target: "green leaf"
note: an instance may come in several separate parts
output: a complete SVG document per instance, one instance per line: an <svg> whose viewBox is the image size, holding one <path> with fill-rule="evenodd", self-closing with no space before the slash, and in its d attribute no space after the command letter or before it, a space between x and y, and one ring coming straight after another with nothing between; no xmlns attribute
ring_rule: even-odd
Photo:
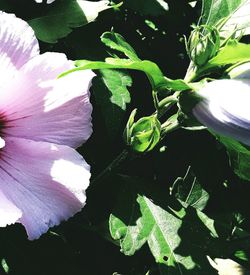
<svg viewBox="0 0 250 275"><path fill-rule="evenodd" d="M191 272L187 274L204 274L199 271L211 269L209 269L204 248L205 243L207 247L211 245L214 247L212 239L217 237L214 227L213 221L200 211L193 208L183 208L179 203L175 203L163 190L151 189L145 192L146 182L140 182L138 178L135 180L127 181L126 186L117 199L118 203L110 217L109 225L111 234L114 239L120 241L121 251L127 255L132 255L146 243L148 244L150 250L154 257L156 262L166 267L169 274L185 274Z"/></svg>
<svg viewBox="0 0 250 275"><path fill-rule="evenodd" d="M136 202L137 194L132 186L128 185L123 191L124 196L119 196L118 204L110 216L109 221L110 232L112 237L116 240L120 240L121 251L126 255L133 255L137 250L141 248L143 244L148 240L145 238L149 233L151 229L151 225L149 223L145 225L140 217L140 211L138 203Z"/></svg>
<svg viewBox="0 0 250 275"><path fill-rule="evenodd" d="M250 164L250 148L246 146L235 140L231 139L227 137L217 136L218 140L225 145L226 148L230 159L230 164L232 167L235 173L242 179L250 181L250 168L249 170Z"/></svg>
<svg viewBox="0 0 250 275"><path fill-rule="evenodd" d="M199 210L203 210L205 207L209 199L209 195L207 191L203 189L197 179L194 175L191 170L191 167L189 167L184 178L177 178L177 179L174 183L172 192L174 193L177 199L181 201L184 206L184 207L191 206Z"/></svg>
<svg viewBox="0 0 250 275"><path fill-rule="evenodd" d="M221 30L221 33L223 37L228 37L235 29L237 30L236 35L237 36L242 35L240 34L246 35L250 34L250 16L249 18L250 10L250 1L248 0L243 0L239 1L229 1L232 5L236 5L237 3L238 2L239 3L238 7L234 11L230 13L229 18L225 24L223 26Z"/></svg>
<svg viewBox="0 0 250 275"><path fill-rule="evenodd" d="M104 62L98 61L78 60L75 64L77 67L62 74L58 77L62 77L66 75L75 71L81 70L92 69L92 70L97 69L97 70L104 69L127 69L138 70L146 73L148 77L151 84L152 88L156 90L162 88L177 90L186 90L192 88L191 83L190 85L183 80L179 79L175 80L172 80L164 76L158 66L153 62L147 60L139 61L134 61L126 59L112 58L107 58Z"/></svg>
<svg viewBox="0 0 250 275"><path fill-rule="evenodd" d="M35 18L28 21L29 25L33 28L38 39L45 42L52 43L56 43L59 39L64 37L68 35L72 30L72 28L80 27L93 21L98 17L98 13L109 8L108 1L101 1L95 2L80 0L69 0L67 1L56 1L47 12L47 13L40 17Z"/></svg>
<svg viewBox="0 0 250 275"><path fill-rule="evenodd" d="M169 266L177 266L180 271L184 268L179 263L183 264L187 269L192 269L195 265L192 261L191 257L184 257L174 252L179 245L181 241L180 237L177 233L180 228L182 224L182 220L177 216L176 216L170 211L166 211L152 202L150 199L145 196L138 196L138 201L141 210L144 223L150 225L150 229L148 236L148 244L152 253L155 258L156 262L161 263L167 264Z"/></svg>
<svg viewBox="0 0 250 275"><path fill-rule="evenodd" d="M241 260L245 261L249 261L249 257L248 257L247 253L244 252L246 251L240 250L238 252L237 250L234 254L234 256Z"/></svg>
<svg viewBox="0 0 250 275"><path fill-rule="evenodd" d="M221 49L215 57L208 61L208 62L205 66L200 69L201 71L205 71L209 69L221 66L243 62L248 61L250 60L250 45L248 44L240 43L234 40L231 40L222 48Z"/></svg>
<svg viewBox="0 0 250 275"><path fill-rule="evenodd" d="M117 73L112 70L113 79L109 78L107 70L100 70L100 77L96 77L93 82L93 86L92 89L93 93L96 103L100 108L101 113L102 117L108 136L111 141L115 139L120 131L122 130L121 128L125 113L125 109L121 109L126 107L126 102L129 101L130 95L126 95L126 86L123 87L123 92L120 96L119 89L116 89L116 83L118 84L121 80L122 77L125 77L129 85L130 76L123 72L117 71Z"/></svg>
<svg viewBox="0 0 250 275"><path fill-rule="evenodd" d="M163 0L135 0L137 1L131 0L126 0L125 2L125 6L130 8L138 12L143 15L147 15L156 16L166 13L169 9L167 2Z"/></svg>
<svg viewBox="0 0 250 275"><path fill-rule="evenodd" d="M211 0L203 0L202 23L207 25L214 26L221 23L223 26L221 27L220 32L223 37L226 38L232 34L236 28L237 29L238 36L242 30L244 34L250 34L250 19L249 15L250 11L250 0L215 0L217 1ZM223 24L221 20L225 20Z"/></svg>
<svg viewBox="0 0 250 275"><path fill-rule="evenodd" d="M119 51L123 53L130 59L134 61L136 61L140 60L137 55L135 51L125 40L120 34L113 32L106 32L102 34L101 39L101 40L104 44L112 49Z"/></svg>
<svg viewBox="0 0 250 275"><path fill-rule="evenodd" d="M127 87L131 87L132 83L132 80L129 74L128 74L123 71L113 70L107 69L105 70L101 70L102 78L106 86L111 93L110 101L114 104L121 108L121 109L125 111L126 109L126 104L130 103L131 97L130 99L130 94L127 88Z"/></svg>

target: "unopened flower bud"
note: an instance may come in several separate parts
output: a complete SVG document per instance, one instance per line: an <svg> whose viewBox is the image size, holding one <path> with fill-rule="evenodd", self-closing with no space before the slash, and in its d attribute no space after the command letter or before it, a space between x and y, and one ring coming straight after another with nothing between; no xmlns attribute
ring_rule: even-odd
<svg viewBox="0 0 250 275"><path fill-rule="evenodd" d="M207 61L214 57L219 49L220 45L220 38L219 33L217 29L213 27L204 25L203 25L196 27L192 32L189 38L187 46L187 50L190 58L196 65L200 66L204 65Z"/></svg>
<svg viewBox="0 0 250 275"><path fill-rule="evenodd" d="M135 109L131 114L129 119L125 130L124 135L126 142L134 151L142 153L143 152L147 152L152 150L159 141L160 139L161 125L155 115L150 116L141 118L136 122L134 122L134 118L136 113Z"/></svg>

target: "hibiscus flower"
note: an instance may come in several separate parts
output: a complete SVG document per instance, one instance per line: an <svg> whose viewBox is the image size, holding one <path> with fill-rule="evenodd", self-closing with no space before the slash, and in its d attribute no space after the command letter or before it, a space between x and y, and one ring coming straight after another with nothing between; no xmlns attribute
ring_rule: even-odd
<svg viewBox="0 0 250 275"><path fill-rule="evenodd" d="M198 93L201 98L200 102L193 108L193 114L199 121L210 129L219 134L225 136L230 137L241 142L246 145L250 146L250 111L249 107L250 97L250 79L240 78L234 79L216 80L205 85Z"/></svg>
<svg viewBox="0 0 250 275"><path fill-rule="evenodd" d="M1 228L16 222L23 223L30 240L37 238L51 227L57 225L63 220L67 219L82 209L86 201L85 191L89 184L90 172L90 167L75 149L87 140L92 133L91 116L92 108L89 98L89 87L94 74L91 70L73 73L58 79L59 74L73 68L73 62L68 60L64 54L56 53L39 54L39 46L33 31L27 23L11 14L0 12L0 73L1 77L0 84L1 88L0 97L0 221Z"/></svg>

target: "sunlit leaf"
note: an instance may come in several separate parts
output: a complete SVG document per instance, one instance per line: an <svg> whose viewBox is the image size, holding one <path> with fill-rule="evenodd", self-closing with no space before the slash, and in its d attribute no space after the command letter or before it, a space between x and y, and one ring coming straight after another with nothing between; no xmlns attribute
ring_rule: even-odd
<svg viewBox="0 0 250 275"><path fill-rule="evenodd" d="M165 266L170 273L168 274L187 274L184 272L194 272L201 271L199 265L206 266L206 271L209 270L207 261L205 255L201 255L199 246L203 247L204 242L209 247L211 240L211 236L217 237L212 218L208 218L205 214L200 211L193 208L184 208L179 204L174 203L171 198L163 194L159 196L156 191L149 191L150 195L145 195L141 188L138 191L138 180L127 184L125 188L118 198L118 203L110 217L110 231L113 238L120 241L121 251L127 255L132 255L146 243L148 244L150 250L154 257L156 262ZM202 272L196 274L203 274Z"/></svg>
<svg viewBox="0 0 250 275"><path fill-rule="evenodd" d="M206 65L205 66L200 68L201 71L205 71L209 69L227 65L238 63L245 62L250 60L250 45L248 44L240 43L234 40L233 41L229 41L218 53L215 57L208 61Z"/></svg>
<svg viewBox="0 0 250 275"><path fill-rule="evenodd" d="M94 70L107 69L129 69L141 71L147 74L148 77L151 84L154 89L164 88L176 90L186 90L191 88L193 84L189 84L184 81L180 79L174 80L168 79L170 78L165 77L159 68L156 63L147 60L139 61L132 61L127 59L111 58L106 58L105 62L97 61L79 60L75 63L77 67L60 75L61 78L66 75L75 71L82 70L90 69Z"/></svg>
<svg viewBox="0 0 250 275"><path fill-rule="evenodd" d="M234 32L235 29L237 29L238 36L242 31L245 35L250 33L250 20L249 16L250 10L250 1L248 0L207 0L203 0L202 23L213 26L217 24L223 22L220 20L225 20L222 25L221 31L221 35L226 38L227 37Z"/></svg>
<svg viewBox="0 0 250 275"><path fill-rule="evenodd" d="M130 101L130 94L127 88L131 86L132 84L132 79L129 74L122 71L106 69L107 70L101 70L102 78L106 86L109 90L111 93L110 101L114 104L118 106L123 110L126 110L126 104L131 102Z"/></svg>
<svg viewBox="0 0 250 275"><path fill-rule="evenodd" d="M120 34L113 32L106 32L101 36L101 40L104 44L112 49L114 49L123 53L130 59L135 61L140 60L137 55L135 51L125 40Z"/></svg>
<svg viewBox="0 0 250 275"><path fill-rule="evenodd" d="M71 32L73 28L79 27L89 23L95 20L100 12L109 8L108 1L101 1L95 2L80 0L69 0L67 1L56 1L51 7L44 15L30 20L28 22L35 32L37 38L45 42L52 43L57 43L58 39L62 38L66 36Z"/></svg>

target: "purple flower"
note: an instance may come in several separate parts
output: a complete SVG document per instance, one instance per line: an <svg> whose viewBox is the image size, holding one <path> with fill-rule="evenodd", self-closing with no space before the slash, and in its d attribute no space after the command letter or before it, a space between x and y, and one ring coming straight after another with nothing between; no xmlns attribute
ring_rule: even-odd
<svg viewBox="0 0 250 275"><path fill-rule="evenodd" d="M57 76L63 72L73 68L73 62L68 60L64 54L56 53L39 54L39 46L32 30L27 23L13 15L0 12L0 73L1 77L0 84L1 88L0 97L0 215L0 226L4 227L9 224L20 222L25 226L29 239L36 239L51 227L72 216L77 212L81 210L85 203L85 191L89 184L90 168L81 156L74 149L86 141L92 133L91 117L92 107L89 101L89 87L94 74L90 70L73 73L58 79Z"/></svg>
<svg viewBox="0 0 250 275"><path fill-rule="evenodd" d="M230 79L226 80L217 80L209 83L197 93L201 96L201 100L193 109L193 115L203 124L213 131L218 134L236 139L246 145L250 146L250 79Z"/></svg>

